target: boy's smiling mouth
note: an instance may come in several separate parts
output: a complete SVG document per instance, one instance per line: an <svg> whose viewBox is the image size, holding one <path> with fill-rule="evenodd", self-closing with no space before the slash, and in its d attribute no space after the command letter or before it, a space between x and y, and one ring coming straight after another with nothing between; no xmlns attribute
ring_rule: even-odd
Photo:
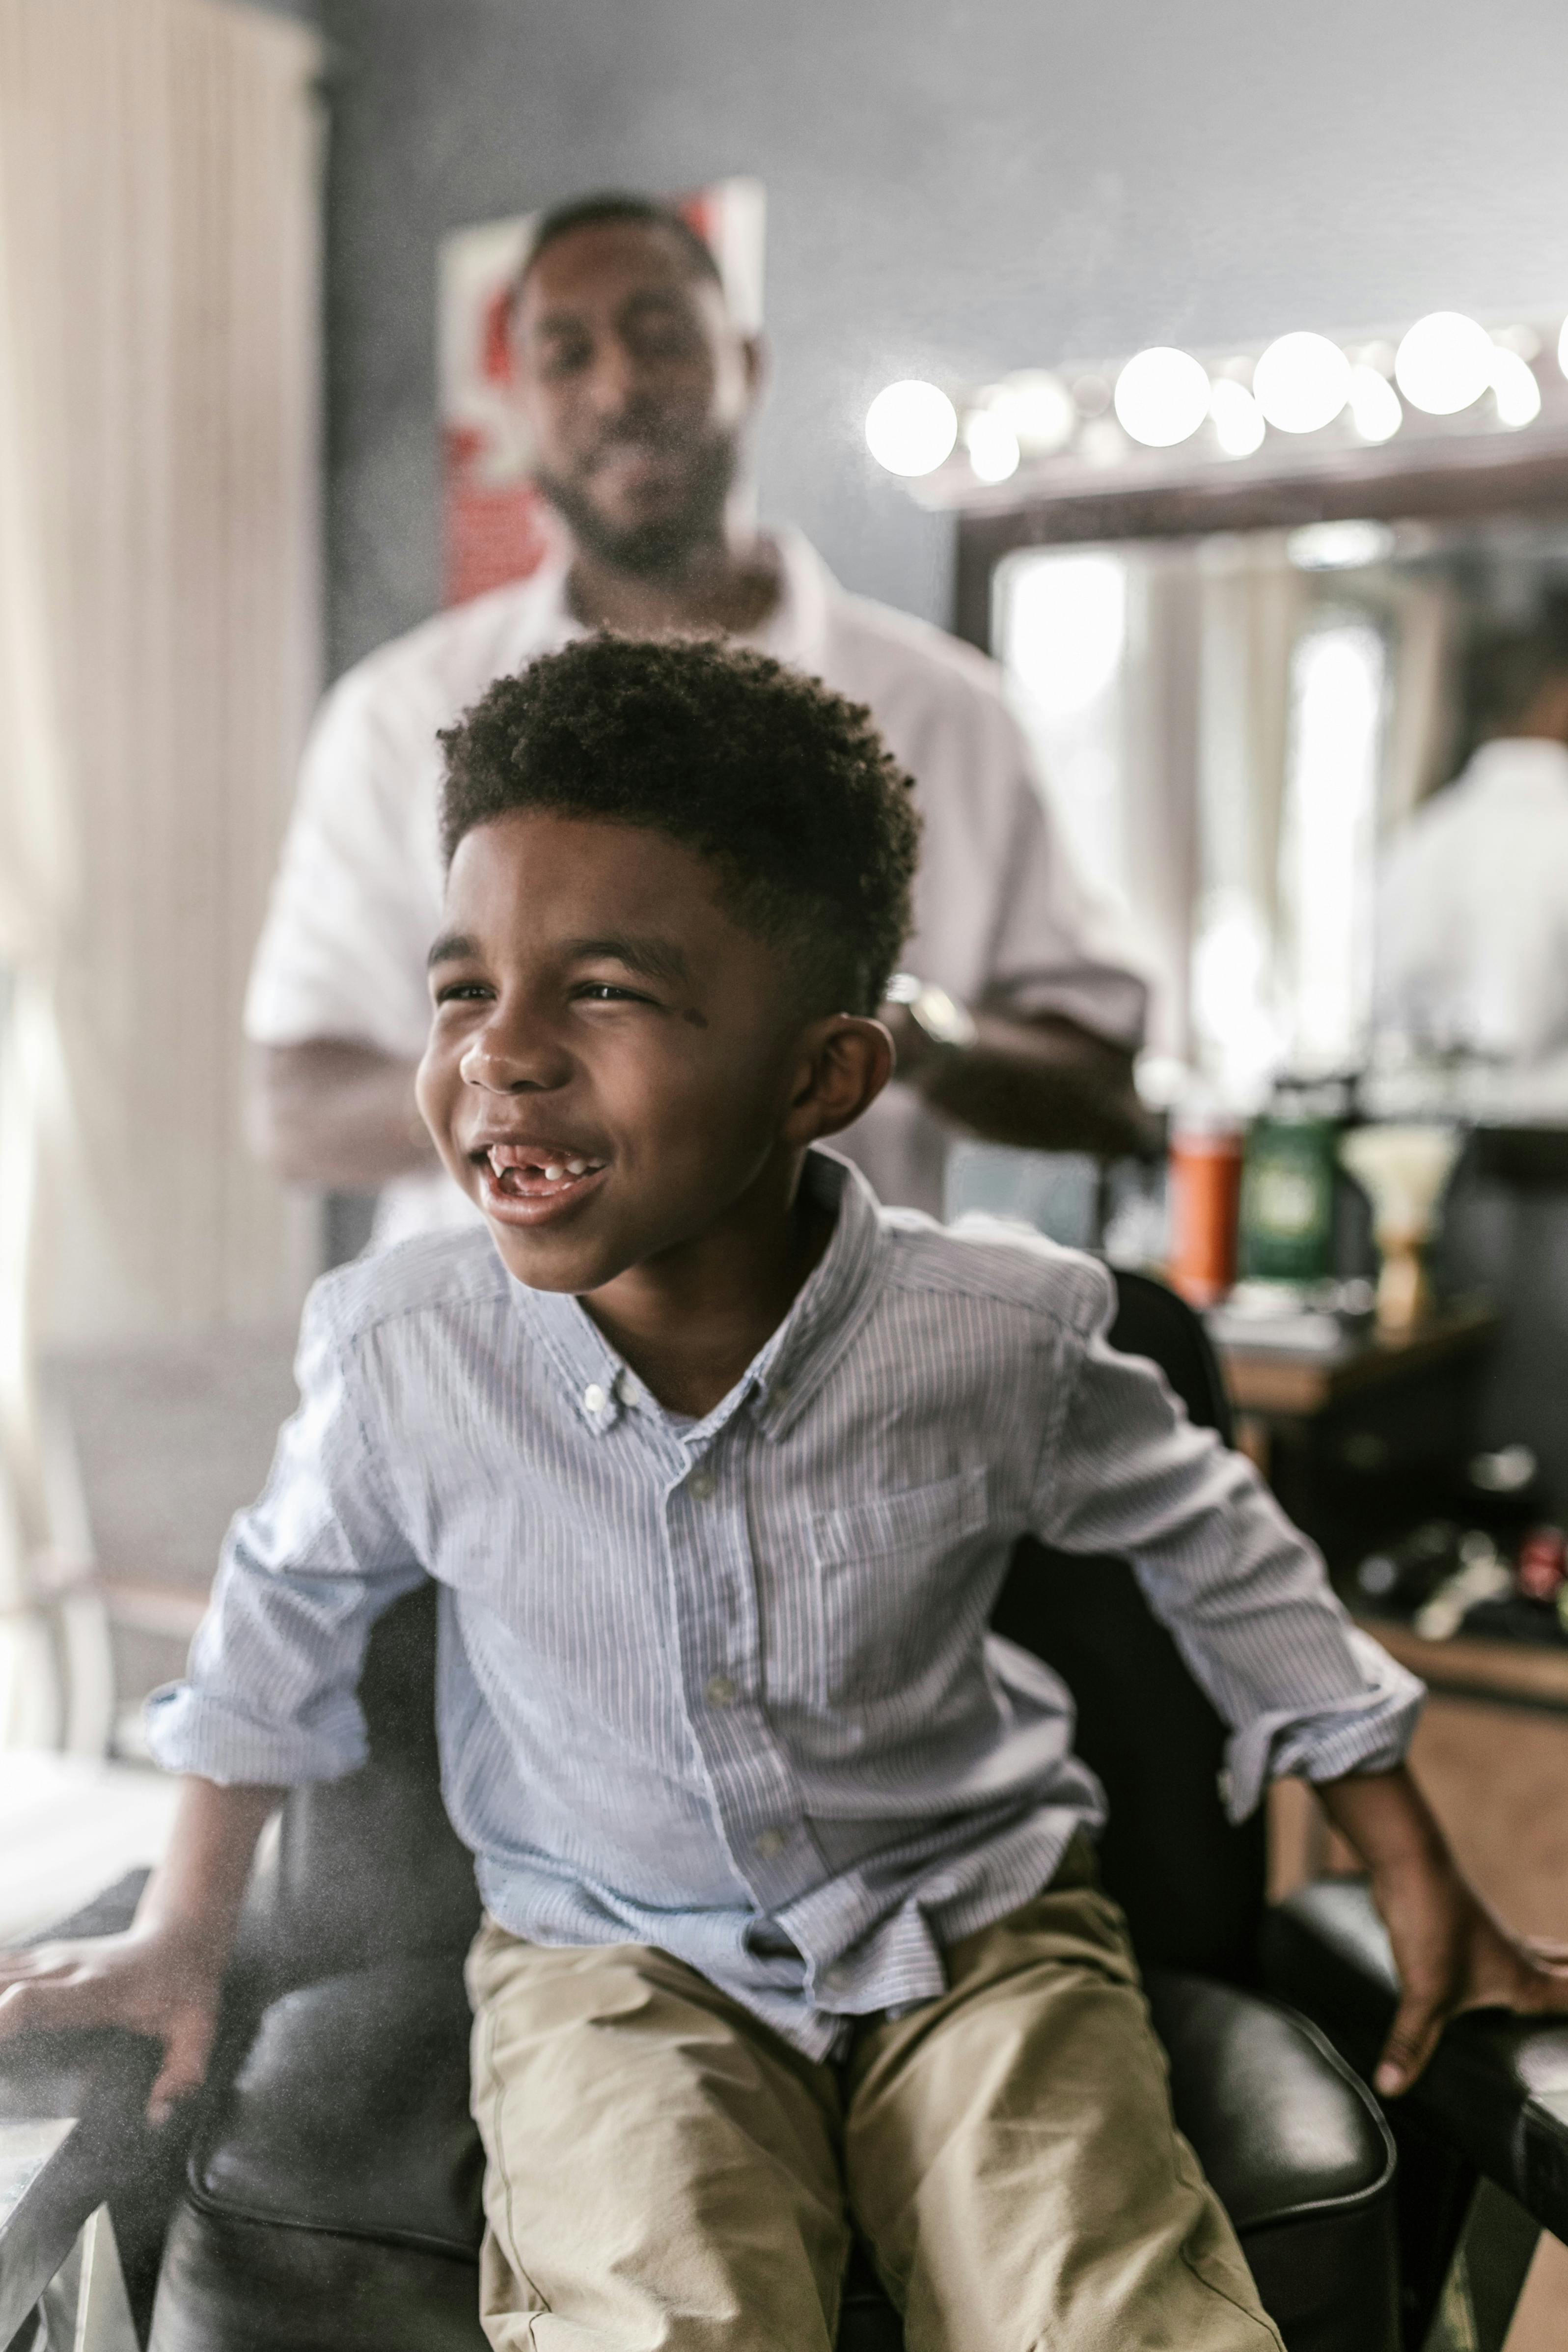
<svg viewBox="0 0 1568 2352"><path fill-rule="evenodd" d="M511 1225L536 1225L580 1202L597 1187L607 1168L606 1160L576 1148L550 1142L497 1142L476 1148L468 1155L479 1176L483 1207L486 1214Z"/></svg>

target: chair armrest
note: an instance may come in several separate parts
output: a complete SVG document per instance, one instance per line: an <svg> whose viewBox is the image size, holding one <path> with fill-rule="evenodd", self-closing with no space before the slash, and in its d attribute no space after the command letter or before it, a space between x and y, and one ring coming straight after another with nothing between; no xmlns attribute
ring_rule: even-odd
<svg viewBox="0 0 1568 2352"><path fill-rule="evenodd" d="M137 2172L145 2159L150 2136L143 2114L160 2057L155 2042L126 2032L102 2029L83 2032L35 2033L0 2044L0 2345L8 2344L64 2260L89 2216ZM116 1882L81 1910L33 1939L37 1942L116 1933L130 1924L148 1874L139 1870Z"/></svg>
<svg viewBox="0 0 1568 2352"><path fill-rule="evenodd" d="M0 2343L9 2343L65 2259L87 2219L134 2176L146 2159L150 2133L143 2114L161 2056L154 2042L119 2030L99 2030L70 2033L39 2033L5 2047L0 2060L0 2165L11 2158L13 2202L0 2194Z"/></svg>
<svg viewBox="0 0 1568 2352"><path fill-rule="evenodd" d="M1451 2022L1426 2071L1393 2111L1456 2149L1555 2236L1568 2240L1568 2023L1542 2022L1490 2011L1469 2013ZM1263 1978L1270 1990L1316 2021L1362 2074L1369 2079L1397 2000L1391 1949L1364 1881L1324 1879L1302 1890L1267 1914L1262 1943Z"/></svg>

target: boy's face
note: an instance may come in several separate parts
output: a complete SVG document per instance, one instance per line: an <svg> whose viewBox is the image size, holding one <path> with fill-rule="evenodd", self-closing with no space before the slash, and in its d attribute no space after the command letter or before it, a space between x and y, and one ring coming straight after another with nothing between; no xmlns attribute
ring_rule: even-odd
<svg viewBox="0 0 1568 2352"><path fill-rule="evenodd" d="M471 831L459 844L448 877L444 933L431 954L434 1024L417 1084L419 1106L449 1171L483 1210L508 1270L537 1289L592 1293L631 1266L694 1241L724 1223L779 1160L857 1116L885 1076L875 1024L841 1016L807 1024L792 1001L783 956L738 925L719 904L713 870L691 850L650 829L517 812Z"/></svg>

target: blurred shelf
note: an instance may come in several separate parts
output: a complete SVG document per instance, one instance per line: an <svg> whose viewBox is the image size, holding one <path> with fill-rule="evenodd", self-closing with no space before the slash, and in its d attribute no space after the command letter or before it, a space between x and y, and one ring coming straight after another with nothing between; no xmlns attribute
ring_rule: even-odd
<svg viewBox="0 0 1568 2352"><path fill-rule="evenodd" d="M1239 1413L1301 1420L1323 1412L1359 1391L1416 1379L1479 1354L1500 1329L1500 1316L1490 1303L1471 1299L1438 1310L1407 1336L1394 1338L1373 1330L1349 1335L1337 1349L1299 1351L1275 1347L1246 1347L1230 1340L1216 1344L1233 1403Z"/></svg>
<svg viewBox="0 0 1568 2352"><path fill-rule="evenodd" d="M1422 1640L1405 1621L1357 1612L1356 1621L1395 1657L1437 1693L1568 1715L1568 1642L1558 1647L1461 1635L1442 1643Z"/></svg>

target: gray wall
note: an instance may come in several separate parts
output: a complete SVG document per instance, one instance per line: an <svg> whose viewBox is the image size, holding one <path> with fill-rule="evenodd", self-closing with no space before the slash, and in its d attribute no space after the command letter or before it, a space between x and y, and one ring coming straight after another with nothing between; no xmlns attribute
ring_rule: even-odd
<svg viewBox="0 0 1568 2352"><path fill-rule="evenodd" d="M761 175L770 197L768 304L778 375L760 437L763 511L800 522L848 583L936 618L948 607L951 532L872 467L859 437L866 401L883 380L908 372L969 376L1169 339L1208 344L1304 325L1378 325L1444 303L1483 310L1568 303L1568 173L1563 170L1562 109L1568 80L1568 8L1553 0L322 0L320 16L333 47L329 234L331 664L335 669L431 610L437 593L432 290L437 238L450 226L554 201L604 183L673 187L741 170Z"/></svg>
<svg viewBox="0 0 1568 2352"><path fill-rule="evenodd" d="M552 203L601 184L674 188L737 171L759 174L769 195L767 307L777 375L759 438L763 512L803 525L846 583L938 620L948 613L953 533L873 467L860 437L865 404L882 383L906 372L982 379L1018 365L1125 352L1151 341L1247 341L1297 325L1377 328L1447 304L1488 312L1568 306L1568 173L1562 163L1568 11L1558 0L321 0L332 117L329 219L329 666L334 671L432 610L438 595L433 294L437 241L452 226ZM1490 1387L1489 1434L1530 1434L1550 1457L1568 1507L1568 1445L1556 1408L1568 1320L1538 1310L1548 1295L1568 1313L1568 1196L1490 1198L1464 1218L1457 1258L1511 1301L1510 1339Z"/></svg>

